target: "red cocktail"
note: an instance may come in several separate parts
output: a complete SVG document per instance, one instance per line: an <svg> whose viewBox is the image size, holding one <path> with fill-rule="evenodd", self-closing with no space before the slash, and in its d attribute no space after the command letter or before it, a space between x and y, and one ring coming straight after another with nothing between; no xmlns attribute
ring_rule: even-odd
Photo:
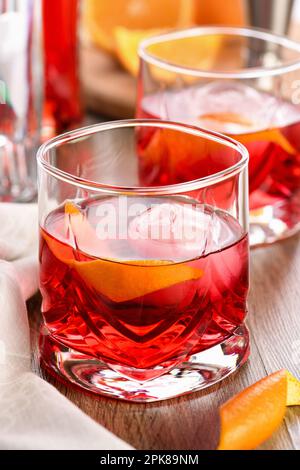
<svg viewBox="0 0 300 470"><path fill-rule="evenodd" d="M249 176L250 210L258 209L270 204L279 203L283 204L300 191L300 107L286 102L266 93L260 93L237 84L223 85L216 82L212 86L192 87L179 91L161 93L145 97L139 105L139 117L164 119L166 114L170 120L182 121L224 133L244 144L250 153L249 169ZM293 225L293 213L290 218L284 219L287 224ZM193 179L195 173L183 177ZM165 103L162 113L161 102ZM186 160L190 157L187 153Z"/></svg>
<svg viewBox="0 0 300 470"><path fill-rule="evenodd" d="M144 369L144 378L162 374L151 369L166 362L168 368L184 360L192 353L196 353L223 341L244 321L248 286L248 243L247 236L235 219L211 208L197 205L193 201L167 199L162 207L156 200L132 198L128 210L135 204L145 204L145 210L131 221L129 239L110 238L99 241L97 229L99 222L98 212L110 204L116 208L116 225L119 220L118 208L121 204L114 197L101 200L86 200L68 209L69 203L49 214L41 231L41 288L43 296L43 312L47 326L55 338L71 348L121 368L127 376L141 376L142 372L135 369ZM172 221L181 216L184 224L200 223L206 228L211 227L210 232L204 231L193 239L175 238ZM160 229L167 230L174 235L174 239L145 238L145 230L150 231L158 228L157 224L161 224Z"/></svg>

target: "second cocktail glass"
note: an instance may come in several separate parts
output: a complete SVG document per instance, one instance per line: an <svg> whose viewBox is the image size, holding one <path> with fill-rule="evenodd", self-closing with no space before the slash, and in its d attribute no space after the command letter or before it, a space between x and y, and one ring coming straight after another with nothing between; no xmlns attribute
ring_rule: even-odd
<svg viewBox="0 0 300 470"><path fill-rule="evenodd" d="M77 130L54 139L43 145L38 153L40 226L40 285L43 298L42 309L45 324L42 330L40 345L43 364L60 376L89 390L130 401L150 401L164 399L203 388L220 380L234 371L247 360L249 352L248 332L244 322L247 310L248 278L248 199L247 152L244 147L228 138L187 125L161 121L131 120L97 125ZM181 160L188 152L189 159L183 167ZM152 186L156 171L160 182ZM168 184L170 174L175 175L172 184Z"/></svg>
<svg viewBox="0 0 300 470"><path fill-rule="evenodd" d="M250 245L255 246L273 242L291 235L300 229L300 52L300 45L285 38L266 32L252 29L223 27L202 27L168 33L144 40L139 48L140 68L137 117L168 119L187 123L224 133L238 140L247 147L250 155L249 170L250 214ZM154 185L163 177L166 182L180 182L180 178L193 178L188 153L181 156L180 174L175 175L161 171L151 172L149 161L148 168Z"/></svg>

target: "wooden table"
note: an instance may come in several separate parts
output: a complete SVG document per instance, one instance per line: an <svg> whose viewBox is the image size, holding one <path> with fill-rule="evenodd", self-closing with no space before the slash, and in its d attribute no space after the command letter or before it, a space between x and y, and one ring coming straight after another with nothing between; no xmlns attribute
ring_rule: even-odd
<svg viewBox="0 0 300 470"><path fill-rule="evenodd" d="M130 404L111 399L89 395L70 386L65 386L46 374L46 377L57 389L98 422L138 449L204 449L215 448L218 440L218 407L230 397L249 385L268 374L281 368L286 368L299 377L300 373L300 235L267 248L254 250L251 254L251 287L248 322L252 339L252 352L248 363L237 373L205 391L154 404ZM266 449L300 449L300 407L294 407L287 410L284 423L268 442L260 448ZM40 297L36 296L28 302L28 307L31 325L33 357L33 369L42 375L38 365L37 342L37 326L40 316Z"/></svg>

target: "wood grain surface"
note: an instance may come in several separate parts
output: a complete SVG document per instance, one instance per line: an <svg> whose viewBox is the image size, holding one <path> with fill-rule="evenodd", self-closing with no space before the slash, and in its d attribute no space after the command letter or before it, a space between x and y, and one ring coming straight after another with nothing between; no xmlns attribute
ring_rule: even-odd
<svg viewBox="0 0 300 470"><path fill-rule="evenodd" d="M130 404L85 393L71 386L66 386L46 374L44 375L56 388L95 420L138 449L212 449L216 447L219 432L218 411L219 405L244 388L268 374L281 368L286 368L299 377L300 373L300 235L266 248L255 249L251 253L251 289L249 301L249 313L247 322L251 333L252 345L250 360L238 372L216 385L206 390L163 402L151 404ZM288 409L283 426L260 448L267 449L300 449L300 406ZM33 369L40 374L45 374L39 368L37 344L38 336L38 325L40 321L40 296L35 296L28 304L32 335Z"/></svg>

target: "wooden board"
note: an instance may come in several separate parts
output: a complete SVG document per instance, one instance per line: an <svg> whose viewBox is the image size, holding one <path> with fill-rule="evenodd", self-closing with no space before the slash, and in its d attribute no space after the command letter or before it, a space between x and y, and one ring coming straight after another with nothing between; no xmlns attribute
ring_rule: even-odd
<svg viewBox="0 0 300 470"><path fill-rule="evenodd" d="M91 111L116 119L129 118L134 116L136 95L136 80L125 71L121 67L117 61L108 54L91 45L83 45L81 51L81 77L84 101L87 108Z"/></svg>
<svg viewBox="0 0 300 470"><path fill-rule="evenodd" d="M233 395L268 374L282 368L286 368L299 377L300 369L300 235L264 249L258 249L251 252L251 290L249 304L248 324L251 334L252 346L250 359L242 369L220 383L206 390L163 402L148 404L130 404L111 399L88 394L71 386L66 386L46 374L45 378L87 414L138 449L204 449L215 448L218 440L219 421L218 416L218 407ZM263 449L300 449L300 407L293 407L287 411L284 423L271 439L262 446ZM34 371L42 375L37 359L38 324L40 320L40 297L37 296L29 302L29 311L31 326Z"/></svg>

